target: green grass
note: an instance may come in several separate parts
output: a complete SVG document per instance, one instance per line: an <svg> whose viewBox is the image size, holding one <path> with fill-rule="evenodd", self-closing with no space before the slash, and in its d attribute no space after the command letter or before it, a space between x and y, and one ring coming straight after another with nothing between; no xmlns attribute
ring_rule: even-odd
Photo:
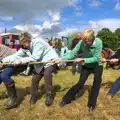
<svg viewBox="0 0 120 120"><path fill-rule="evenodd" d="M120 120L120 92L117 93L111 101L107 100L105 96L112 84L117 77L119 77L119 71L108 69L110 70L104 70L103 75L103 82L102 82L100 91L96 110L92 114L88 112L87 104L88 98L88 90L86 89L83 95L78 99L70 104L69 104L62 108L59 107L59 104L62 98L69 89L72 86L77 82L79 78L79 74L74 75L73 76L69 68L69 70L61 70L57 75L53 77L53 86L58 85L61 87L59 91L56 88L56 95L54 99L54 103L50 107L46 107L44 103L45 99L44 95L39 99L35 105L31 106L29 104L29 99L30 95L28 94L30 90L31 82L31 76L26 77L20 76L14 76L13 79L15 80L17 89L18 96L22 98L25 95L24 99L20 105L16 108L9 110L5 110L3 106L4 102L8 99L0 99L0 120ZM91 75L86 83L91 88L93 76ZM4 90L5 92L5 88L4 85L0 85L0 93L1 95ZM40 85L45 81L41 80Z"/></svg>

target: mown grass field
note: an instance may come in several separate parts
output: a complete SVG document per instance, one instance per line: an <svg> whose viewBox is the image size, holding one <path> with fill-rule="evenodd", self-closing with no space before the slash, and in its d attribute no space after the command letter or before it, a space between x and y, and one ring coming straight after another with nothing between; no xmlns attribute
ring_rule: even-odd
<svg viewBox="0 0 120 120"><path fill-rule="evenodd" d="M96 110L92 113L89 113L88 110L87 105L89 90L92 84L92 80L93 76L91 75L86 83L86 85L84 93L80 98L70 104L69 104L62 108L59 107L59 104L63 96L68 90L69 88L77 82L79 78L79 74L73 75L72 74L70 70L70 69L66 70L61 70L57 75L53 77L53 84L56 92L53 105L49 106L51 107L46 107L44 103L45 99L44 95L40 97L35 105L30 106L29 101L30 94L29 96L29 94L31 82L31 76L26 77L22 76L14 76L13 79L15 80L17 89L17 93L21 102L21 104L16 108L9 110L5 110L3 106L4 102L8 99L0 99L0 120L120 120L120 92L117 93L114 98L110 101L105 98L105 96L115 79L120 75L119 73L120 71L114 70L108 69L110 70L104 70L103 75L103 82L102 82ZM4 85L0 85L0 94L5 91ZM44 82L41 80L40 84ZM59 86L61 87L55 87L56 86L60 85Z"/></svg>

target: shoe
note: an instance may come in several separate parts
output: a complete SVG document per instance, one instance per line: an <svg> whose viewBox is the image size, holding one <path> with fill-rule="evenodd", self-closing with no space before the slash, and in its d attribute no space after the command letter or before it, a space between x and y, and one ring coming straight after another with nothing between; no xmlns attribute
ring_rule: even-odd
<svg viewBox="0 0 120 120"><path fill-rule="evenodd" d="M60 102L60 107L64 107L65 106L65 102L63 101Z"/></svg>
<svg viewBox="0 0 120 120"><path fill-rule="evenodd" d="M110 100L114 97L108 94L106 97L109 101Z"/></svg>
<svg viewBox="0 0 120 120"><path fill-rule="evenodd" d="M37 98L34 96L35 97L31 96L30 101L29 101L31 105L36 103L37 102Z"/></svg>
<svg viewBox="0 0 120 120"><path fill-rule="evenodd" d="M16 106L16 102L17 98L16 91L14 83L10 84L12 85L6 85L7 92L8 94L8 98L9 96L8 100L4 105L6 109L10 109Z"/></svg>
<svg viewBox="0 0 120 120"><path fill-rule="evenodd" d="M50 106L53 102L53 96L51 91L47 91L46 95L46 99L45 104L46 106Z"/></svg>
<svg viewBox="0 0 120 120"><path fill-rule="evenodd" d="M95 107L94 106L90 106L89 108L89 112L93 112L95 109Z"/></svg>

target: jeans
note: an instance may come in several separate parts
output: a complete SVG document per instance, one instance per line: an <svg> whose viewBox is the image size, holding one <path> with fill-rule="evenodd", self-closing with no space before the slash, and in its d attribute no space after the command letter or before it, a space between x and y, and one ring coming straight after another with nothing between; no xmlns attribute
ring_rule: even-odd
<svg viewBox="0 0 120 120"><path fill-rule="evenodd" d="M70 103L70 101L72 101L75 97L75 96L83 87L89 75L92 73L94 74L94 79L93 84L89 97L88 103L88 107L91 106L95 106L97 101L97 99L99 92L100 86L102 79L103 66L97 66L94 68L88 68L84 66L82 66L80 79L79 80L77 84L76 84L71 88L70 89L63 98L63 101L66 103Z"/></svg>
<svg viewBox="0 0 120 120"><path fill-rule="evenodd" d="M3 69L4 70L0 72L0 82L4 82L5 84L9 84L13 82L13 79L12 81L11 77L13 74L14 66L12 65L8 65Z"/></svg>
<svg viewBox="0 0 120 120"><path fill-rule="evenodd" d="M79 63L73 62L72 67L72 73L75 74L76 72L76 70L79 74L81 71L82 66L81 63ZM78 69L77 71L76 68L78 64Z"/></svg>
<svg viewBox="0 0 120 120"><path fill-rule="evenodd" d="M114 96L120 89L120 76L113 84L108 93L109 95Z"/></svg>

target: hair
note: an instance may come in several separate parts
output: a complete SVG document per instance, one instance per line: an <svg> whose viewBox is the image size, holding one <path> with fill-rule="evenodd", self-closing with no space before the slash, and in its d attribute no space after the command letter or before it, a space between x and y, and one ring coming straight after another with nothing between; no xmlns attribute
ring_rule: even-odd
<svg viewBox="0 0 120 120"><path fill-rule="evenodd" d="M21 32L19 36L20 44L23 45L27 42L29 41L30 42L32 37L30 33L26 32L22 32L22 34Z"/></svg>
<svg viewBox="0 0 120 120"><path fill-rule="evenodd" d="M90 29L87 29L83 31L82 36L83 41L84 40L93 41L95 38L94 31Z"/></svg>
<svg viewBox="0 0 120 120"><path fill-rule="evenodd" d="M15 40L11 40L10 43L13 42L15 45Z"/></svg>

